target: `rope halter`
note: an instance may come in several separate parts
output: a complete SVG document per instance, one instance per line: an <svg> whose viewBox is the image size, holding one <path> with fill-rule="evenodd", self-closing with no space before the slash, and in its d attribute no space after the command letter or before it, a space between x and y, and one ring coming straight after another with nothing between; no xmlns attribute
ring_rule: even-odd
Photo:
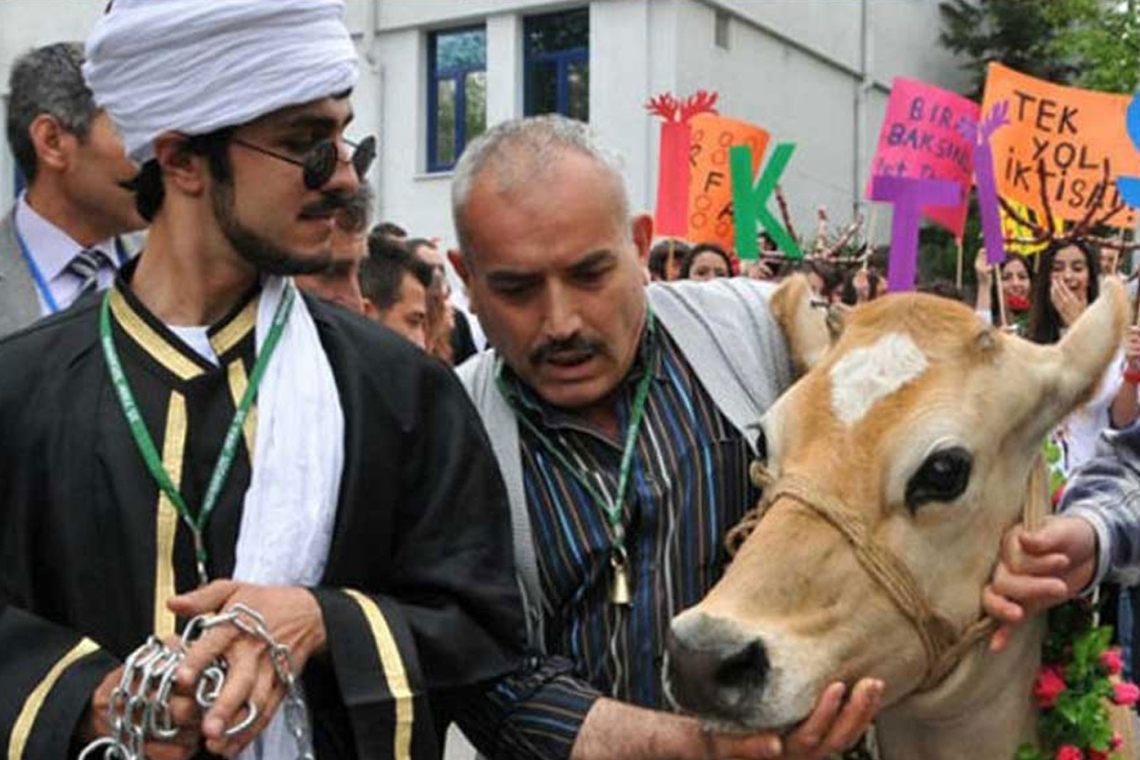
<svg viewBox="0 0 1140 760"><path fill-rule="evenodd" d="M950 673L973 646L991 635L998 627L997 621L984 616L960 631L950 620L938 613L922 591L912 572L896 554L873 537L862 517L846 506L842 500L822 491L806 478L789 474L775 479L761 462L755 461L750 468L750 475L755 485L763 490L762 500L726 535L725 546L730 556L735 554L773 504L782 499L788 504L797 505L818 516L838 531L851 546L862 568L886 594L897 609L912 625L919 637L926 655L926 671L918 691L926 691L936 686ZM1048 503L1044 487L1044 464L1038 459L1031 472L1028 495L1023 508L1022 520L1031 530L1046 512Z"/></svg>

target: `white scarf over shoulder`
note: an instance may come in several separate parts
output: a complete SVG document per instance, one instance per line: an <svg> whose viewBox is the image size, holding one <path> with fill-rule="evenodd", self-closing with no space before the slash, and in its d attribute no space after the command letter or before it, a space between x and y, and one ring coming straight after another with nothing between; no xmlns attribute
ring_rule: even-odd
<svg viewBox="0 0 1140 760"><path fill-rule="evenodd" d="M316 586L324 572L332 539L344 460L344 416L332 370L305 302L298 293L276 350L267 367L257 396L257 422L250 484L246 493L235 555L234 579L263 585ZM280 710L269 725L240 756L241 760L283 760L296 757L296 746ZM256 322L256 341L259 354L286 287L294 287L286 278L268 277L263 287Z"/></svg>

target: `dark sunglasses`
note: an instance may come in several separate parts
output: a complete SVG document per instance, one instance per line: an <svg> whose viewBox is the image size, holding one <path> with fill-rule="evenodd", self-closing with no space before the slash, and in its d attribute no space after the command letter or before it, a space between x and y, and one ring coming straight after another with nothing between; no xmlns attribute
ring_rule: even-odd
<svg viewBox="0 0 1140 760"><path fill-rule="evenodd" d="M258 145L236 138L231 138L233 143L303 168L303 184L310 190L317 190L323 187L330 181L336 170L338 162L342 160L337 142L331 138L320 141L304 154L301 159L296 159ZM358 143L354 143L348 140L342 140L354 149L349 161L352 165L359 179L363 181L376 156L376 138L369 135Z"/></svg>

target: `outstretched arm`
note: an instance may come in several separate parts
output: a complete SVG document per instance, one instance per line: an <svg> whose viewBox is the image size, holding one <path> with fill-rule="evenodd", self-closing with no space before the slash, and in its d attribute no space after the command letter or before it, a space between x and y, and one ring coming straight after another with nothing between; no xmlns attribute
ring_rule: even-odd
<svg viewBox="0 0 1140 760"><path fill-rule="evenodd" d="M1140 569L1140 429L1132 428L1117 434L1111 434L1101 441L1097 456L1078 471L1070 481L1061 504L1061 515L1048 520L1042 528L1030 533L1017 526L1004 537L1000 560L992 581L983 594L983 605L989 614L1004 625L995 635L991 645L997 650L1005 646L1012 625L1020 624L1029 615L1072 598L1091 585L1105 579L1134 573Z"/></svg>

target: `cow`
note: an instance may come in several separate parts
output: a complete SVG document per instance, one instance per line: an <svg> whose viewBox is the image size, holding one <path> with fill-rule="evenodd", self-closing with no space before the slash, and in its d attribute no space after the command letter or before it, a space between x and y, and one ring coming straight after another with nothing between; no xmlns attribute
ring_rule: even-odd
<svg viewBox="0 0 1140 760"><path fill-rule="evenodd" d="M887 684L875 730L883 760L1011 760L1019 744L1036 739L1035 708L1030 696L1038 670L1046 621L1041 615L1017 628L1006 650L994 654L986 644L993 628L981 611L981 596L998 558L1002 536L1013 525L1048 509L1039 455L1046 432L1091 395L1121 344L1128 309L1123 286L1114 279L1057 345L1038 345L989 326L961 303L924 294L896 294L860 306L826 328L813 310L805 283L789 281L772 297L772 307L805 374L772 406L760 424L766 460L753 467L766 488L761 519L757 520L722 578L701 602L673 618L664 679L673 703L721 731L783 730L805 719L828 682L874 677Z"/></svg>

